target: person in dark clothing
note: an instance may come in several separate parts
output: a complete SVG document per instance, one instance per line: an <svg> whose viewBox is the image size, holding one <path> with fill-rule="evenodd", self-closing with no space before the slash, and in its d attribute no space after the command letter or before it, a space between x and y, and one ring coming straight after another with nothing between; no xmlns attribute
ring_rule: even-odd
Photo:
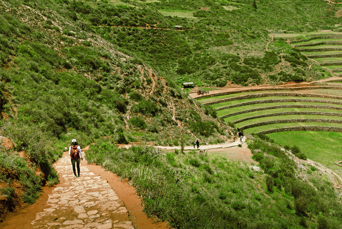
<svg viewBox="0 0 342 229"><path fill-rule="evenodd" d="M71 160L73 171L75 177L80 177L80 160L83 160L83 157L80 146L77 143L76 139L74 139L72 140L72 144L69 148L69 154L71 158ZM76 169L77 167L77 175L76 173ZM76 168L75 167L76 164Z"/></svg>
<svg viewBox="0 0 342 229"><path fill-rule="evenodd" d="M244 136L242 130L241 132L239 128L238 130L238 135L240 139L241 144L242 142L242 140Z"/></svg>
<svg viewBox="0 0 342 229"><path fill-rule="evenodd" d="M194 142L193 145L194 149L196 145L196 142Z"/></svg>
<svg viewBox="0 0 342 229"><path fill-rule="evenodd" d="M199 147L199 142L200 141L196 140L197 150Z"/></svg>

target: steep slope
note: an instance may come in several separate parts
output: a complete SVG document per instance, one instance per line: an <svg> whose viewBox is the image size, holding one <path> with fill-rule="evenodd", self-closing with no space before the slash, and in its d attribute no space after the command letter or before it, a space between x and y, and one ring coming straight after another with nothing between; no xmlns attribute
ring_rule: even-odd
<svg viewBox="0 0 342 229"><path fill-rule="evenodd" d="M152 144L169 145L179 144L181 138L188 144L198 138L202 142L211 142L226 141L230 136L224 123L218 121L211 116L205 114L205 109L195 105L172 81L161 76L142 61L138 59L117 51L115 47L95 33L85 32L80 25L64 17L54 10L61 10L59 5L53 1L45 2L47 7L30 2L26 5L18 1L2 1L0 5L0 57L1 97L0 110L2 114L0 135L10 138L16 146L8 152L0 150L1 158L1 181L11 188L11 182L20 182L27 193L32 185L31 194L23 201L31 203L38 197L39 187L47 182L51 184L57 182L58 176L51 165L60 155L72 138L77 138L80 144L86 145L98 138L109 137L117 143L135 142L139 143L148 142ZM34 165L29 165L14 152L25 151L28 159ZM8 169L15 170L18 176L9 179L4 172ZM44 174L42 179L35 177L34 167L40 168ZM13 192L7 190L5 185L1 192L10 199ZM27 179L23 180L20 173L27 170ZM14 160L7 160L8 154Z"/></svg>

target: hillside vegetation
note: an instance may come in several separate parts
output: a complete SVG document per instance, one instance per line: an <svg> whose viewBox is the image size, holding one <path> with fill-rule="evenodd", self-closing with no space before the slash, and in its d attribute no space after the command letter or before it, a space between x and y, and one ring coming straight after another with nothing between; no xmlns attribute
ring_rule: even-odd
<svg viewBox="0 0 342 229"><path fill-rule="evenodd" d="M191 144L197 139L203 144L222 143L234 139L236 117L225 121L216 117L233 114L233 110L219 109L225 106L242 107L247 100L234 99L212 105L204 105L188 97L187 91L180 88L182 82L193 81L200 86L225 86L228 82L244 86L268 83L301 82L328 77L329 73L313 62L283 39L273 39L268 33L302 32L326 29L340 30L339 20L335 15L339 5L330 5L321 0L307 1L191 0L129 1L23 0L0 1L0 135L8 138L15 144L11 149L0 148L0 219L23 202L31 204L39 197L41 186L57 184L59 177L52 165L60 156L74 137L82 147L92 144L87 154L87 160L98 164L132 181L143 201L146 213L167 221L176 228L341 228L342 211L340 193L333 187L334 176L306 163L306 155L296 147L284 150L263 140L272 141L264 134L248 143L254 155L253 159L261 168L260 172L254 171L252 165L228 161L220 157L196 151L163 152L144 145L182 146ZM129 149L119 149L118 144L143 145ZM338 99L330 99L323 103L339 103ZM181 25L184 30L174 30L175 25ZM336 111L342 106L336 105Z"/></svg>
<svg viewBox="0 0 342 229"><path fill-rule="evenodd" d="M95 33L87 32L80 29L78 24L66 18L54 10L62 10L63 6L53 1L42 1L40 5L35 2L4 1L0 3L0 56L1 98L0 111L2 115L1 124L1 135L10 138L14 143L14 148L5 151L1 148L1 181L3 193L9 201L7 205L13 208L11 199L15 192L14 185L19 182L23 187L24 202L33 203L39 195L40 186L46 183L52 185L58 182L58 177L51 163L58 159L72 138L76 138L81 146L86 146L96 139L106 136L121 144L150 142L159 145L179 145L181 137L188 144L198 139L203 142L225 142L230 135L225 124L214 119L215 114L188 99L186 94L179 89L172 80L161 76L141 60L122 53ZM25 151L26 160L18 158L19 151ZM42 172L42 177L38 177L34 172L39 168ZM50 7L41 8L45 4Z"/></svg>

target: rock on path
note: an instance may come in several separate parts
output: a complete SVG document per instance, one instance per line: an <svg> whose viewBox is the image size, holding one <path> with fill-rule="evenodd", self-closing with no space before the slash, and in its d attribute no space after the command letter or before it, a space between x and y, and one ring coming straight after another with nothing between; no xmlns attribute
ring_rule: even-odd
<svg viewBox="0 0 342 229"><path fill-rule="evenodd" d="M87 228L108 229L112 228L133 229L133 225L128 216L127 210L122 201L118 197L106 180L102 180L100 176L96 176L92 171L91 173L86 165L81 165L81 177L78 178L74 177L70 160L68 155L66 154L54 165L60 176L61 181L52 192L49 197L44 211L36 214L36 219L31 222L33 228L69 229L76 228Z"/></svg>

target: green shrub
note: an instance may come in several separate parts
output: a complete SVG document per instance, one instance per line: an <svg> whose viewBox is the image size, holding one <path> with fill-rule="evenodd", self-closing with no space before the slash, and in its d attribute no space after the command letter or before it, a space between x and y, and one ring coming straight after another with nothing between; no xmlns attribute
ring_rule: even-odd
<svg viewBox="0 0 342 229"><path fill-rule="evenodd" d="M212 106L208 105L206 106L204 106L206 116L207 115L209 115L213 117L213 118L217 118L217 112Z"/></svg>
<svg viewBox="0 0 342 229"><path fill-rule="evenodd" d="M128 144L129 142L127 139L126 135L122 132L118 132L118 136L117 141L118 144Z"/></svg>
<svg viewBox="0 0 342 229"><path fill-rule="evenodd" d="M136 101L140 101L144 99L142 95L138 92L131 92L129 95L132 100Z"/></svg>
<svg viewBox="0 0 342 229"><path fill-rule="evenodd" d="M142 129L146 129L147 127L147 126L146 122L142 118L138 116L135 116L131 118L128 122L132 125L138 128Z"/></svg>
<svg viewBox="0 0 342 229"><path fill-rule="evenodd" d="M189 161L190 165L194 166L195 167L199 167L201 165L199 161L196 159L190 159Z"/></svg>
<svg viewBox="0 0 342 229"><path fill-rule="evenodd" d="M140 113L145 115L147 114L151 114L153 116L158 115L156 114L160 112L160 110L159 106L155 103L147 100L143 100L136 104L131 107L131 112L134 113Z"/></svg>
<svg viewBox="0 0 342 229"><path fill-rule="evenodd" d="M270 192L273 192L273 188L274 184L273 179L271 176L267 176L266 179L267 190Z"/></svg>

